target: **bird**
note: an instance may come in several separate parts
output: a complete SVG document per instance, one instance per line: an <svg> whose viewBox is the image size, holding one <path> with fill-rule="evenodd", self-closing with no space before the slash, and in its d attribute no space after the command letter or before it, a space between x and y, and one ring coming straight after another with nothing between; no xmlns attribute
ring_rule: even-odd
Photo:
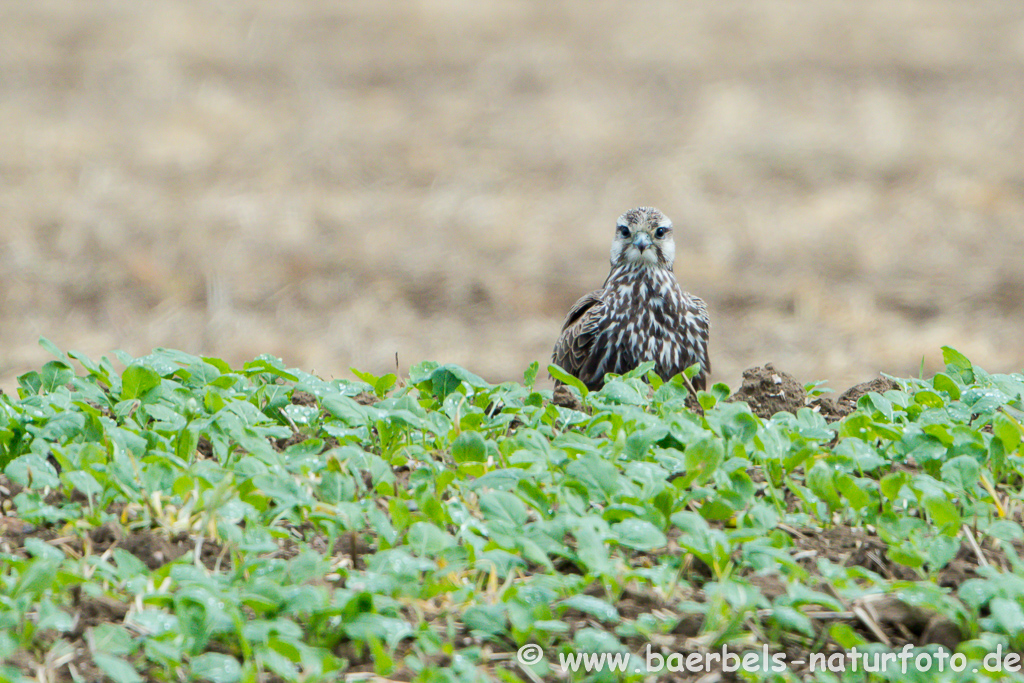
<svg viewBox="0 0 1024 683"><path fill-rule="evenodd" d="M700 364L699 372L691 379L695 389L705 389L711 366L708 354L710 323L707 306L702 299L683 290L674 274L675 248L673 223L659 209L644 206L627 211L617 219L610 254L610 271L602 288L586 293L568 311L552 354L552 361L593 391L603 387L606 373L624 374L646 361L654 361L656 374L667 381L693 364Z"/></svg>

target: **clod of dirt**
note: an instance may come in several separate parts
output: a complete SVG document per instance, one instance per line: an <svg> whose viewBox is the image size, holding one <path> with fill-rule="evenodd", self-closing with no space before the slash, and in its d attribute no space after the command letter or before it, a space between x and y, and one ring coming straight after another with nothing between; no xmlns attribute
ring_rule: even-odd
<svg viewBox="0 0 1024 683"><path fill-rule="evenodd" d="M827 396L820 396L808 402L808 407L822 415L828 423L837 421L841 419L852 411L842 408L837 405L835 400Z"/></svg>
<svg viewBox="0 0 1024 683"><path fill-rule="evenodd" d="M129 605L105 596L82 598L78 606L74 631L70 634L72 638L80 638L87 628L107 623L122 623L129 610Z"/></svg>
<svg viewBox="0 0 1024 683"><path fill-rule="evenodd" d="M277 451L283 451L292 445L306 441L309 437L307 435L297 432L296 432L285 438L279 438L272 441L272 444Z"/></svg>
<svg viewBox="0 0 1024 683"><path fill-rule="evenodd" d="M310 437L307 435L299 432L295 432L287 437L270 440L272 446L279 452L286 450L290 446L307 441ZM323 439L323 446L320 452L325 452L330 449L338 446L338 440L329 436Z"/></svg>
<svg viewBox="0 0 1024 683"><path fill-rule="evenodd" d="M107 522L89 531L89 537L93 545L94 550L101 552L105 551L113 544L123 540L125 537L125 532L120 526L111 522Z"/></svg>
<svg viewBox="0 0 1024 683"><path fill-rule="evenodd" d="M5 536L23 536L33 533L36 529L35 525L29 523L15 517L0 515L0 537Z"/></svg>
<svg viewBox="0 0 1024 683"><path fill-rule="evenodd" d="M680 620L671 631L671 633L686 638L693 638L698 636L704 620L703 615L689 614L683 614Z"/></svg>
<svg viewBox="0 0 1024 683"><path fill-rule="evenodd" d="M855 601L855 606L861 606L886 632L893 631L912 636L918 645L939 644L951 651L955 649L963 638L959 628L951 619L934 611L907 604L891 595L869 595Z"/></svg>
<svg viewBox="0 0 1024 683"><path fill-rule="evenodd" d="M307 407L316 406L316 397L313 395L307 392L297 390L292 392L291 403L294 405L306 406Z"/></svg>
<svg viewBox="0 0 1024 683"><path fill-rule="evenodd" d="M879 377L869 381L855 385L843 393L837 400L838 405L849 405L851 410L855 409L858 399L862 396L868 393L883 393L889 390L897 390L900 388L899 384L889 378Z"/></svg>
<svg viewBox="0 0 1024 683"><path fill-rule="evenodd" d="M756 367L743 371L743 379L740 389L727 400L731 402L738 401L746 402L750 407L752 412L762 418L767 419L779 412L796 413L800 408L805 407L806 392L802 384L786 372L776 370L772 364L768 363L763 367Z"/></svg>
<svg viewBox="0 0 1024 683"><path fill-rule="evenodd" d="M561 385L555 388L552 399L552 403L558 406L578 411L583 411L583 406L581 401L566 385Z"/></svg>
<svg viewBox="0 0 1024 683"><path fill-rule="evenodd" d="M868 393L883 393L889 390L896 390L900 388L899 384L887 378L879 377L869 381L858 384L848 389L835 399L825 396L817 398L810 403L810 407L817 410L827 421L831 422L839 420L853 412L860 397Z"/></svg>
<svg viewBox="0 0 1024 683"><path fill-rule="evenodd" d="M371 406L381 401L377 396L368 392L362 392L352 397L358 404L366 406Z"/></svg>
<svg viewBox="0 0 1024 683"><path fill-rule="evenodd" d="M940 614L934 614L927 623L919 639L919 645L936 644L941 645L948 651L954 651L962 640L963 636L959 627L949 618Z"/></svg>
<svg viewBox="0 0 1024 683"><path fill-rule="evenodd" d="M200 436L198 442L196 450L200 459L209 459L213 457L213 443L205 436Z"/></svg>
<svg viewBox="0 0 1024 683"><path fill-rule="evenodd" d="M163 565L176 559L194 547L190 538L169 540L161 535L148 530L144 530L127 536L121 543L121 547L139 559L151 570L157 569Z"/></svg>
<svg viewBox="0 0 1024 683"><path fill-rule="evenodd" d="M364 536L353 531L337 539L332 549L332 554L337 557L348 555L349 567L361 570L367 566L365 558L377 552L378 548L371 544Z"/></svg>

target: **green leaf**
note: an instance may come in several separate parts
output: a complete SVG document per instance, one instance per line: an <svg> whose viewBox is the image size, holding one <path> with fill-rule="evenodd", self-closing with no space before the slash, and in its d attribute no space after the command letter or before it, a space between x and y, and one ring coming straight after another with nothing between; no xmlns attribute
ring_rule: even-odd
<svg viewBox="0 0 1024 683"><path fill-rule="evenodd" d="M596 494L608 501L612 500L620 491L623 484L619 471L613 464L602 458L588 454L569 464L566 469L566 473L577 479L588 488L588 492L592 495Z"/></svg>
<svg viewBox="0 0 1024 683"><path fill-rule="evenodd" d="M706 392L708 401L702 401L702 405L705 409L709 409L726 401L732 394L731 388L726 384L721 382L717 382ZM698 391L698 398L703 398L700 391Z"/></svg>
<svg viewBox="0 0 1024 683"><path fill-rule="evenodd" d="M946 392L952 400L958 400L961 396L961 391L959 386L947 375L943 373L937 373L932 380L932 384L936 390Z"/></svg>
<svg viewBox="0 0 1024 683"><path fill-rule="evenodd" d="M551 501L542 489L533 481L523 477L516 482L516 489L529 505L546 517L552 512L552 505Z"/></svg>
<svg viewBox="0 0 1024 683"><path fill-rule="evenodd" d="M69 350L67 355L71 358L78 361L90 374L109 383L109 373L99 365L95 363L90 359L84 353L73 350Z"/></svg>
<svg viewBox="0 0 1024 683"><path fill-rule="evenodd" d="M51 361L44 364L41 376L42 383L41 388L44 392L52 392L58 387L63 386L69 382L74 378L74 373L70 366L61 361Z"/></svg>
<svg viewBox="0 0 1024 683"><path fill-rule="evenodd" d="M388 502L388 508L393 526L397 532L401 532L411 524L412 518L406 503L396 498L391 498Z"/></svg>
<svg viewBox="0 0 1024 683"><path fill-rule="evenodd" d="M285 369L282 359L266 354L262 354L252 361L245 364L243 368L243 372L248 375L258 374L267 374L287 380L292 382L297 381L298 377ZM183 363L190 363L194 361L190 360L183 360ZM222 370L222 373L228 374L231 370Z"/></svg>
<svg viewBox="0 0 1024 683"><path fill-rule="evenodd" d="M888 558L894 562L908 567L915 568L922 567L926 559L914 548L907 546L889 546L886 554Z"/></svg>
<svg viewBox="0 0 1024 683"><path fill-rule="evenodd" d="M374 669L377 674L383 676L389 674L393 670L394 666L393 660L379 639L372 636L369 640L370 651L374 664Z"/></svg>
<svg viewBox="0 0 1024 683"><path fill-rule="evenodd" d="M567 385L575 388L580 392L581 396L586 397L589 391L582 381L571 375L555 364L550 364L547 369L551 377Z"/></svg>
<svg viewBox="0 0 1024 683"><path fill-rule="evenodd" d="M139 398L148 391L160 384L161 378L154 370L142 364L135 363L127 367L122 375L122 388L121 401Z"/></svg>
<svg viewBox="0 0 1024 683"><path fill-rule="evenodd" d="M945 402L941 396L935 392L930 390L925 389L919 391L914 394L914 401L919 405L932 408L940 408L944 406Z"/></svg>
<svg viewBox="0 0 1024 683"><path fill-rule="evenodd" d="M36 371L31 371L16 377L22 392L26 396L33 396L38 395L42 387L43 381L41 375Z"/></svg>
<svg viewBox="0 0 1024 683"><path fill-rule="evenodd" d="M848 624L840 622L832 625L829 629L829 634L834 641L841 647L847 650L856 647L862 647L868 642Z"/></svg>
<svg viewBox="0 0 1024 683"><path fill-rule="evenodd" d="M184 659L184 646L183 639L158 639L154 637L146 637L143 643L143 650L147 659L154 662L161 663L166 666L171 667L178 667Z"/></svg>
<svg viewBox="0 0 1024 683"><path fill-rule="evenodd" d="M369 420L367 409L348 396L330 396L323 399L322 404L323 408L329 413L343 422L347 425L353 427L366 425Z"/></svg>
<svg viewBox="0 0 1024 683"><path fill-rule="evenodd" d="M1003 632L1011 636L1019 636L1024 630L1024 612L1017 601L1001 597L996 597L991 600L989 607L991 614Z"/></svg>
<svg viewBox="0 0 1024 683"><path fill-rule="evenodd" d="M199 435L197 430L190 426L186 426L179 431L178 437L175 442L175 454L182 462L190 462L199 444Z"/></svg>
<svg viewBox="0 0 1024 683"><path fill-rule="evenodd" d="M941 569L947 565L953 560L960 548L960 539L946 535L939 535L930 539L927 547L928 561L930 571L935 572Z"/></svg>
<svg viewBox="0 0 1024 683"><path fill-rule="evenodd" d="M441 366L434 367L424 381L429 381L431 391L438 399L443 401L447 396L458 389L464 381L468 386L478 389L489 387L487 382L473 373L453 364L446 364ZM416 375L411 370L411 377L421 376L430 366L425 365L416 369ZM414 379L415 383L420 384L421 382Z"/></svg>
<svg viewBox="0 0 1024 683"><path fill-rule="evenodd" d="M628 653L628 648L619 641L615 635L604 630L588 627L577 630L573 637L574 650L585 652Z"/></svg>
<svg viewBox="0 0 1024 683"><path fill-rule="evenodd" d="M592 518L583 518L579 523L574 531L577 541L577 552L579 559L586 567L591 572L599 575L607 573L611 568L611 563L603 535L599 531L599 525Z"/></svg>
<svg viewBox="0 0 1024 683"><path fill-rule="evenodd" d="M59 478L51 463L42 455L35 453L30 453L19 457L9 463L4 472L11 480L20 485L28 488L37 489L48 487L56 487L59 483Z"/></svg>
<svg viewBox="0 0 1024 683"><path fill-rule="evenodd" d="M1003 444L1004 452L1011 453L1015 451L1020 443L1024 434L1024 426L1012 417L1002 412L998 412L993 419L993 433Z"/></svg>
<svg viewBox="0 0 1024 683"><path fill-rule="evenodd" d="M964 355L952 348L947 346L942 346L943 360L950 374L959 376L965 384L973 384L975 380L974 376L972 363Z"/></svg>
<svg viewBox="0 0 1024 683"><path fill-rule="evenodd" d="M192 674L201 680L211 681L213 683L235 683L241 680L241 666L236 658L218 653L207 652L194 657L191 661L191 668Z"/></svg>
<svg viewBox="0 0 1024 683"><path fill-rule="evenodd" d="M989 525L984 530L986 534L994 538L1013 543L1019 541L1024 540L1024 530L1019 523L1009 520L996 520Z"/></svg>
<svg viewBox="0 0 1024 683"><path fill-rule="evenodd" d="M431 374L441 365L435 361L423 361L410 367L409 372L409 379L412 384L419 385L430 380Z"/></svg>
<svg viewBox="0 0 1024 683"><path fill-rule="evenodd" d="M435 556L445 549L456 544L455 539L436 526L427 522L416 522L408 529L407 542L408 547L418 555L429 556Z"/></svg>
<svg viewBox="0 0 1024 683"><path fill-rule="evenodd" d="M58 548L54 547L38 538L29 536L24 541L24 548L33 556L39 558L44 558L53 562L58 563L65 559L64 552Z"/></svg>
<svg viewBox="0 0 1024 683"><path fill-rule="evenodd" d="M136 556L121 548L113 548L113 555L118 567L118 574L125 579L140 575L147 571L146 565Z"/></svg>
<svg viewBox="0 0 1024 683"><path fill-rule="evenodd" d="M703 483L708 481L723 461L724 455L724 447L721 440L712 436L706 436L700 438L687 446L684 452L684 461L686 469L686 483L693 481L697 483Z"/></svg>
<svg viewBox="0 0 1024 683"><path fill-rule="evenodd" d="M47 631L51 630L66 633L73 629L74 623L70 614L53 604L49 599L43 598L39 604L37 625L40 630Z"/></svg>
<svg viewBox="0 0 1024 683"><path fill-rule="evenodd" d="M806 474L806 485L821 499L827 503L832 511L841 508L842 504L835 485L834 472L831 467L819 459Z"/></svg>
<svg viewBox="0 0 1024 683"><path fill-rule="evenodd" d="M960 455L944 463L941 468L941 475L943 480L963 491L972 491L979 480L980 472L980 467L976 458L966 455Z"/></svg>
<svg viewBox="0 0 1024 683"><path fill-rule="evenodd" d="M520 528L527 522L528 516L525 504L516 495L503 491L489 491L481 494L479 500L480 508L486 519L502 521L512 528Z"/></svg>
<svg viewBox="0 0 1024 683"><path fill-rule="evenodd" d="M10 661L10 659L18 649L18 644L10 632L5 630L0 632L0 662ZM17 680L12 675L12 679Z"/></svg>
<svg viewBox="0 0 1024 683"><path fill-rule="evenodd" d="M816 634L810 619L798 609L784 605L777 605L772 610L771 617L778 624L785 629L802 633L807 636L812 637Z"/></svg>
<svg viewBox="0 0 1024 683"><path fill-rule="evenodd" d="M909 475L903 470L895 472L891 472L882 477L879 483L879 487L883 495L891 501L895 501L901 489L909 480Z"/></svg>
<svg viewBox="0 0 1024 683"><path fill-rule="evenodd" d="M92 642L96 651L107 653L116 656L128 656L133 650L132 637L124 627L117 624L103 623L92 628Z"/></svg>
<svg viewBox="0 0 1024 683"><path fill-rule="evenodd" d="M59 347L47 338L40 336L38 342L41 347L46 350L58 359L67 363L69 362L69 358L64 352L59 349Z"/></svg>
<svg viewBox="0 0 1024 683"><path fill-rule="evenodd" d="M606 401L615 404L640 406L646 404L648 387L637 380L629 380L612 378L595 394Z"/></svg>
<svg viewBox="0 0 1024 683"><path fill-rule="evenodd" d="M620 619L620 615L615 607L604 600L593 596L582 594L576 594L562 601L560 605L571 608L590 615L601 621L608 623L618 623Z"/></svg>
<svg viewBox="0 0 1024 683"><path fill-rule="evenodd" d="M665 547L667 540L665 534L650 522L642 519L630 518L611 526L612 536L621 544L640 551L650 551Z"/></svg>
<svg viewBox="0 0 1024 683"><path fill-rule="evenodd" d="M524 384L528 389L532 391L534 385L539 371L539 363L535 361L530 364L530 366L524 371Z"/></svg>
<svg viewBox="0 0 1024 683"><path fill-rule="evenodd" d="M284 680L297 680L298 666L301 662L301 653L292 645L276 638L270 638L267 646L258 646L256 651L260 660L263 665Z"/></svg>
<svg viewBox="0 0 1024 683"><path fill-rule="evenodd" d="M845 473L838 473L834 480L836 488L846 501L850 508L857 510L862 510L870 503L870 497L864 488L866 480L858 480Z"/></svg>
<svg viewBox="0 0 1024 683"><path fill-rule="evenodd" d="M349 367L350 371L361 380L372 387L375 386L379 378L371 373L358 370L354 367Z"/></svg>
<svg viewBox="0 0 1024 683"><path fill-rule="evenodd" d="M66 480L72 486L86 496L89 497L96 495L102 492L104 488L88 471L82 470L70 471L60 474L61 478Z"/></svg>
<svg viewBox="0 0 1024 683"><path fill-rule="evenodd" d="M482 436L477 431L464 431L452 442L452 457L456 463L473 462L485 462L487 458L487 451L486 444Z"/></svg>
<svg viewBox="0 0 1024 683"><path fill-rule="evenodd" d="M134 667L125 660L120 657L100 651L93 653L93 661L100 670L116 683L140 683L143 679L136 671Z"/></svg>
<svg viewBox="0 0 1024 683"><path fill-rule="evenodd" d="M374 385L374 390L377 396L384 397L391 388L394 387L397 381L397 376L393 373L388 373L379 378Z"/></svg>
<svg viewBox="0 0 1024 683"><path fill-rule="evenodd" d="M935 525L948 531L956 532L959 528L961 524L961 517L956 507L945 495L926 495L922 501L924 507L932 521Z"/></svg>
<svg viewBox="0 0 1024 683"><path fill-rule="evenodd" d="M210 357L201 357L202 361L210 365L222 374L228 374L233 372L229 364L220 358Z"/></svg>
<svg viewBox="0 0 1024 683"><path fill-rule="evenodd" d="M466 609L462 617L462 621L469 630L485 637L490 637L498 635L504 632L506 628L507 620L505 608L501 604L493 605L476 604Z"/></svg>

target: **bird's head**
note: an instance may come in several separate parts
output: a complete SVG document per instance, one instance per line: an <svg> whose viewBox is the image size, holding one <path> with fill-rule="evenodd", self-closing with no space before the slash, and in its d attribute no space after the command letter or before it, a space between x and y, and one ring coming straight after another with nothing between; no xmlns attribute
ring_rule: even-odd
<svg viewBox="0 0 1024 683"><path fill-rule="evenodd" d="M618 218L611 250L611 263L613 268L624 266L631 268L645 267L672 268L674 263L675 251L672 222L656 208L648 207L640 207L626 212Z"/></svg>

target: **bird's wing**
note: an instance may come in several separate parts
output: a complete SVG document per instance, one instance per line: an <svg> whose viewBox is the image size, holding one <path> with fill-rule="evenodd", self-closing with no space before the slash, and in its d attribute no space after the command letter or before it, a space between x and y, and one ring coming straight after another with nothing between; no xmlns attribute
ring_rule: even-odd
<svg viewBox="0 0 1024 683"><path fill-rule="evenodd" d="M707 377L711 372L711 364L708 350L710 327L710 319L706 304L702 299L691 294L689 298L696 318L695 342L696 342L695 354L703 369L697 378L702 385L706 385ZM702 390L706 386L698 386Z"/></svg>
<svg viewBox="0 0 1024 683"><path fill-rule="evenodd" d="M594 342L596 332L605 313L604 290L594 290L580 298L570 309L563 323L561 334L555 345L551 360L570 374L581 379L585 384L590 385L594 379L579 376L589 356Z"/></svg>

